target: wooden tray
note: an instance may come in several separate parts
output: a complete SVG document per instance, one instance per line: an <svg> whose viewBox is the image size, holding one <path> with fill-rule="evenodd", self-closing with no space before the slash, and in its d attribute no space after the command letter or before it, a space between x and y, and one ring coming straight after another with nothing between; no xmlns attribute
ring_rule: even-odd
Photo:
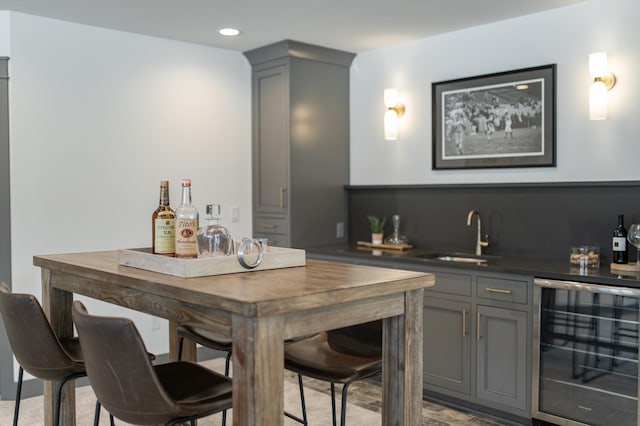
<svg viewBox="0 0 640 426"><path fill-rule="evenodd" d="M640 271L640 267L635 262L633 263L619 264L611 263L610 267L613 270L631 272L636 272Z"/></svg>
<svg viewBox="0 0 640 426"><path fill-rule="evenodd" d="M400 250L404 250L413 248L413 246L409 244L374 244L370 242L358 241L357 244L358 246L362 246L371 248L376 249L383 249Z"/></svg>
<svg viewBox="0 0 640 426"><path fill-rule="evenodd" d="M124 249L118 251L118 261L119 265L127 266L175 276L186 278L237 273L302 266L306 265L306 254L305 250L268 246L260 265L252 269L245 268L239 264L236 255L201 258L192 258L186 259L162 256L153 254L150 248Z"/></svg>

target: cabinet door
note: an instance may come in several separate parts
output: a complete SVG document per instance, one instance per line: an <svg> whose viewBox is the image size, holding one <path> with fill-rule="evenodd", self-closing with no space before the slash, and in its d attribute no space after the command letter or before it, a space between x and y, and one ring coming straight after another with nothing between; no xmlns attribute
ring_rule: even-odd
<svg viewBox="0 0 640 426"><path fill-rule="evenodd" d="M425 387L439 391L446 389L470 396L470 368L471 364L470 347L470 314L470 304L446 299L435 298L428 295L424 298L423 321L423 329L424 333L423 350L424 357L423 366L423 379Z"/></svg>
<svg viewBox="0 0 640 426"><path fill-rule="evenodd" d="M253 104L254 122L253 129L254 133L253 142L253 179L254 213L278 214L285 215L288 207L289 139L289 101L288 74L286 65L280 65L254 72L253 79Z"/></svg>
<svg viewBox="0 0 640 426"><path fill-rule="evenodd" d="M518 409L525 410L527 405L527 321L527 313L522 311L477 305L477 384L476 395L478 399L493 402Z"/></svg>

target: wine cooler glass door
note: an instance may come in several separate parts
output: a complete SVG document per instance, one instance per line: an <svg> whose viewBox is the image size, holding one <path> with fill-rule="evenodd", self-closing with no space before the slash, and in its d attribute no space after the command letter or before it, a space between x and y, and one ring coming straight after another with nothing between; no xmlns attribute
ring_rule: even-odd
<svg viewBox="0 0 640 426"><path fill-rule="evenodd" d="M638 426L638 372L639 306L640 289L603 286L573 282L536 279L534 290L534 323L535 329L533 377L533 402L534 418L563 425L628 426Z"/></svg>

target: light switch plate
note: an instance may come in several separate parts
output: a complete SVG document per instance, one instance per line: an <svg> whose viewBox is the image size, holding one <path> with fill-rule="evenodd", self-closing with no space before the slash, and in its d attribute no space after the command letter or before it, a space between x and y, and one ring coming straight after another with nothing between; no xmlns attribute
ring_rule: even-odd
<svg viewBox="0 0 640 426"><path fill-rule="evenodd" d="M239 222L239 206L235 205L230 207L230 210L231 222Z"/></svg>

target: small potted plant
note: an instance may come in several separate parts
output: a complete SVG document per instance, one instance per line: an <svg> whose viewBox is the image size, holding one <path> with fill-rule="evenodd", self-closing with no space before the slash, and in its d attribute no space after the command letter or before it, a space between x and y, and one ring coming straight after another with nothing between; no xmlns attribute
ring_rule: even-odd
<svg viewBox="0 0 640 426"><path fill-rule="evenodd" d="M383 240L384 226L386 222L386 217L380 218L376 216L371 215L367 216L371 227L372 237L372 244L382 244Z"/></svg>

